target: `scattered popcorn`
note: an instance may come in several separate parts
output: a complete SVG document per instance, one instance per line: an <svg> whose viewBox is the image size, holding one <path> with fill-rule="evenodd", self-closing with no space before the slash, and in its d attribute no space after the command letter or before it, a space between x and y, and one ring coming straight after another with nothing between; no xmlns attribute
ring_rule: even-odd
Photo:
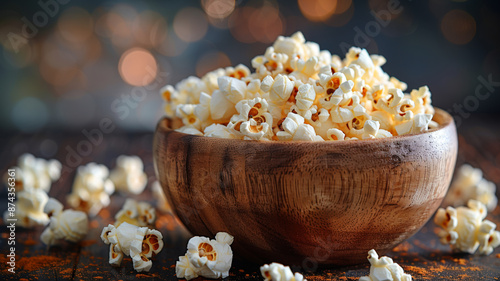
<svg viewBox="0 0 500 281"><path fill-rule="evenodd" d="M154 208L150 204L146 202L138 202L133 199L128 198L122 208L115 216L116 221L115 226L117 227L124 222L141 227L145 226L149 226L153 225L156 219L156 212Z"/></svg>
<svg viewBox="0 0 500 281"><path fill-rule="evenodd" d="M188 280L201 276L207 278L217 279L229 277L229 271L231 267L233 255L230 245L233 243L234 237L224 232L220 232L216 234L215 240L211 240L205 237L194 236L188 242L186 255L179 257L179 261L176 262L176 274L178 278L184 278Z"/></svg>
<svg viewBox="0 0 500 281"><path fill-rule="evenodd" d="M35 227L37 225L47 225L50 221L48 215L44 211L45 206L49 200L48 196L43 190L39 189L28 189L16 193L17 199L14 203L16 207L15 212L5 211L3 215L4 223L8 223L7 219L17 219L16 224L22 227L29 228Z"/></svg>
<svg viewBox="0 0 500 281"><path fill-rule="evenodd" d="M434 110L431 104L431 93L426 85L405 94L408 85L394 77L391 77L381 69L387 60L379 55L369 55L365 49L351 47L344 60L326 50L321 51L318 44L306 41L301 31L289 37L279 36L271 47L267 48L265 54L253 58L251 62L254 72L242 65L211 71L201 78L190 77L180 82L175 86L166 86L160 91L166 103L165 111L166 117L182 119L183 126L174 128L181 132L194 135L225 138L255 140L304 141L373 139L408 134L417 134L439 126L436 122L432 121ZM283 127L284 120L288 120L287 131ZM305 120L289 115L291 113L301 116ZM249 114L251 109L257 114ZM262 106L256 108L256 103Z"/></svg>
<svg viewBox="0 0 500 281"><path fill-rule="evenodd" d="M108 179L109 169L105 166L91 162L85 166L78 167L71 194L67 198L68 204L73 208L83 211L94 217L102 208L108 206L110 202L109 196L114 192L114 185L112 181Z"/></svg>
<svg viewBox="0 0 500 281"><path fill-rule="evenodd" d="M156 208L163 212L168 213L166 212L171 212L171 208L169 203L168 202L165 194L159 182L160 181L155 181L152 185L152 193L154 198L156 198Z"/></svg>
<svg viewBox="0 0 500 281"><path fill-rule="evenodd" d="M440 238L441 243L446 244L450 244L453 250L459 252L465 252L473 255L477 250L479 254L488 255L492 253L494 248L500 246L500 231L495 231L496 225L492 222L484 219L487 214L486 206L480 202L475 200L468 200L467 207L463 206L456 208L450 206L445 209L441 208L438 210L434 218L434 222L442 228L438 234Z"/></svg>
<svg viewBox="0 0 500 281"><path fill-rule="evenodd" d="M375 250L371 249L368 253L368 259L371 265L370 270L370 275L361 277L359 280L362 281L411 281L412 279L411 275L405 273L401 266L394 262L391 258L384 256L380 258L379 257Z"/></svg>
<svg viewBox="0 0 500 281"><path fill-rule="evenodd" d="M110 224L102 230L101 238L105 244L110 244L109 263L114 266L120 266L122 260L124 255L132 257L133 266L136 271L140 272L144 271L148 272L152 266L152 261L149 259L154 255L158 254L163 249L163 236L158 230L150 229L146 227L140 227L124 222L118 228Z"/></svg>
<svg viewBox="0 0 500 281"><path fill-rule="evenodd" d="M122 155L117 158L116 163L116 167L110 172L109 178L114 184L116 190L121 191L126 193L139 194L143 191L147 184L147 176L143 169L143 163L140 157L136 156L130 156Z"/></svg>
<svg viewBox="0 0 500 281"><path fill-rule="evenodd" d="M49 192L51 186L54 181L58 180L61 174L62 165L59 161L54 159L50 160L45 160L40 158L36 158L32 155L27 153L22 155L18 159L18 167L11 167L16 170L15 182L17 191L21 191L25 189L38 189ZM4 176L5 182L7 185L7 175Z"/></svg>
<svg viewBox="0 0 500 281"><path fill-rule="evenodd" d="M45 206L44 211L50 218L50 224L43 232L40 237L42 242L49 246L56 245L62 239L72 242L77 242L83 239L88 234L88 220L87 215L83 212L70 209L63 211L63 206L60 202L53 198L50 198L48 202Z"/></svg>
<svg viewBox="0 0 500 281"><path fill-rule="evenodd" d="M299 273L294 274L291 270L289 266L285 266L281 264L277 263L271 263L270 265L266 264L260 267L261 274L264 278L264 281L307 281L307 279L304 279L303 275Z"/></svg>
<svg viewBox="0 0 500 281"><path fill-rule="evenodd" d="M468 200L473 199L481 202L491 211L497 207L498 200L495 194L496 192L496 187L494 183L484 179L482 171L467 164L464 164L457 170L457 174L451 185L449 190L444 200L444 204L454 206L454 207L464 205Z"/></svg>

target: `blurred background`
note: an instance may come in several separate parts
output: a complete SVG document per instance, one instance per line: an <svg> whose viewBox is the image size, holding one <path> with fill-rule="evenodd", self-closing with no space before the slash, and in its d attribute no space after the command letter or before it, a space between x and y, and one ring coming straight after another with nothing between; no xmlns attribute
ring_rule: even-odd
<svg viewBox="0 0 500 281"><path fill-rule="evenodd" d="M280 35L288 35L301 30L307 40L319 43L320 47L342 57L349 46L355 45L385 56L388 62L384 67L385 71L407 83L410 90L427 84L432 91L433 105L456 112L455 105L466 106L466 114L496 114L500 103L500 83L490 85L490 96L478 101L472 97L482 78L500 82L500 9L497 1L435 0L416 1L402 0L372 0L368 1L310 0L279 1L273 0L128 1L42 0L38 1L2 1L0 15L0 88L0 122L3 137L17 133L37 133L49 131L79 131L83 128L97 128L102 118L109 118L121 130L133 132L153 131L157 121L162 116L162 102L157 90L167 84L174 84L190 75L200 76L213 69L242 63L250 67L250 62L253 57L264 53L266 48Z"/></svg>

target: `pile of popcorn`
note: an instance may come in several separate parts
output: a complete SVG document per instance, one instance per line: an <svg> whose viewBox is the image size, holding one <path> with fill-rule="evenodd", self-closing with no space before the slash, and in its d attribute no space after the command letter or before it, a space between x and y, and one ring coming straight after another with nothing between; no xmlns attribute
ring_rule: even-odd
<svg viewBox="0 0 500 281"><path fill-rule="evenodd" d="M201 78L190 77L178 83L175 87L168 85L161 89L161 95L166 102L165 111L166 116L182 121L182 126L176 129L181 132L195 135L248 140L276 140L285 141L292 140L309 141L371 139L424 132L430 128L437 127L437 123L432 120L434 110L431 104L431 93L425 85L406 94L407 85L381 70L387 59L379 55L369 55L365 49L352 47L343 60L327 51L320 51L319 44L312 42L306 42L302 33L298 32L289 37L279 36L272 46L268 47L264 55L255 57L251 62L254 72L243 65L218 69L208 73Z"/></svg>

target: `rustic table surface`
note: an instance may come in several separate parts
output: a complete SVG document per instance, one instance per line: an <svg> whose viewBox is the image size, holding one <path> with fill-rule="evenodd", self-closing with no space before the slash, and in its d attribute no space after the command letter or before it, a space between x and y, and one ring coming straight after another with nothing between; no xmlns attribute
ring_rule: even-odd
<svg viewBox="0 0 500 281"><path fill-rule="evenodd" d="M43 227L32 229L16 228L15 233L16 273L7 272L8 237L10 232L3 225L0 243L1 280L175 280L175 263L180 255L184 255L190 234L171 213L160 213L156 222L156 228L164 234L164 249L153 259L153 267L149 273L134 272L130 258L125 258L121 267L111 267L108 262L109 247L101 241L100 234L103 227L114 221L114 215L122 206L127 197L115 193L111 198L111 205L103 210L95 217L90 219L90 231L84 241L77 244L68 243L48 248L39 240ZM63 202L70 191L75 174L75 165L93 161L113 168L116 157L122 154L139 155L145 163L145 170L149 177L149 184L144 193L132 198L156 203L151 194L151 185L155 180L152 158L152 133L138 134L122 134L106 135L102 143L93 146L88 156L67 161L68 149L75 149L79 142L86 139L81 133L45 133L31 136L14 134L3 135L0 140L0 166L2 174L10 166L16 163L17 156L28 151L38 157L59 159L65 166L61 179L54 183L49 194ZM436 227L430 220L417 234L395 248L387 254L403 267L406 273L410 273L415 280L500 280L500 247L492 255L484 256L452 253L449 247L440 244L435 233ZM459 127L459 157L457 165L466 162L482 169L486 178L500 186L500 127L497 116L474 116ZM300 265L294 269L303 273L308 280L356 280L360 277L369 274L369 266L368 262L355 266L336 268L317 268L309 264ZM238 280L249 279L262 280L259 270L260 264L254 264L246 261L236 253L228 280ZM0 211L7 209L7 194L5 188L0 190ZM488 218L500 226L500 207L488 214Z"/></svg>

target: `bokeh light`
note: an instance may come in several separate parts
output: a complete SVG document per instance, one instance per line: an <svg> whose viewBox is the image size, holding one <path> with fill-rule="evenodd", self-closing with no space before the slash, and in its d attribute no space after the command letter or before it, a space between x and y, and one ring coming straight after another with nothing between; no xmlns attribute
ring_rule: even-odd
<svg viewBox="0 0 500 281"><path fill-rule="evenodd" d="M88 39L93 33L93 21L89 13L85 10L79 7L71 7L63 12L59 18L57 25L58 30L61 36L66 40L72 43L82 43Z"/></svg>
<svg viewBox="0 0 500 281"><path fill-rule="evenodd" d="M352 18L355 10L354 7L350 1L339 1L337 7L334 14L331 17L324 21L327 25L332 26L338 27L346 25Z"/></svg>
<svg viewBox="0 0 500 281"><path fill-rule="evenodd" d="M217 69L217 68L231 66L231 62L228 56L222 52L212 51L213 52L208 52L203 55L198 61L196 65L196 75L200 77L210 71Z"/></svg>
<svg viewBox="0 0 500 281"><path fill-rule="evenodd" d="M153 81L157 74L158 68L156 60L150 52L144 49L140 48L133 48L126 51L121 57L119 63L119 72L123 80L127 83L134 86L143 86L148 84Z"/></svg>
<svg viewBox="0 0 500 281"><path fill-rule="evenodd" d="M188 43L184 41L180 40L180 39L175 33L172 29L169 29L168 34L166 37L157 48L157 51L161 53L163 55L171 57L178 56L182 54L188 45Z"/></svg>
<svg viewBox="0 0 500 281"><path fill-rule="evenodd" d="M178 37L182 40L188 42L194 42L202 39L205 35L208 29L208 25L205 14L204 12L197 8L189 7L183 9L177 13L174 19L173 24L174 30Z"/></svg>
<svg viewBox="0 0 500 281"><path fill-rule="evenodd" d="M471 41L474 37L476 33L476 23L473 17L468 13L462 10L455 9L446 13L441 22L441 30L445 38L452 43L460 45L465 44Z"/></svg>
<svg viewBox="0 0 500 281"><path fill-rule="evenodd" d="M142 44L146 46L156 47L160 45L162 41L166 38L167 30L167 24L165 20L159 13L152 11L146 10L140 14L134 21L133 26L133 34L137 41Z"/></svg>
<svg viewBox="0 0 500 281"><path fill-rule="evenodd" d="M273 5L267 4L259 8L249 7L238 8L230 17L230 29L231 33L235 39L241 42L246 43L260 42L265 43L272 43L278 36L282 34L285 28L285 22L279 11L279 9Z"/></svg>
<svg viewBox="0 0 500 281"><path fill-rule="evenodd" d="M203 9L210 18L218 19L222 19L227 17L234 11L235 7L235 1L233 0L203 0L201 1Z"/></svg>
<svg viewBox="0 0 500 281"><path fill-rule="evenodd" d="M334 14L339 1L335 0L298 0L298 4L301 12L306 18L312 21L323 21L327 19Z"/></svg>

